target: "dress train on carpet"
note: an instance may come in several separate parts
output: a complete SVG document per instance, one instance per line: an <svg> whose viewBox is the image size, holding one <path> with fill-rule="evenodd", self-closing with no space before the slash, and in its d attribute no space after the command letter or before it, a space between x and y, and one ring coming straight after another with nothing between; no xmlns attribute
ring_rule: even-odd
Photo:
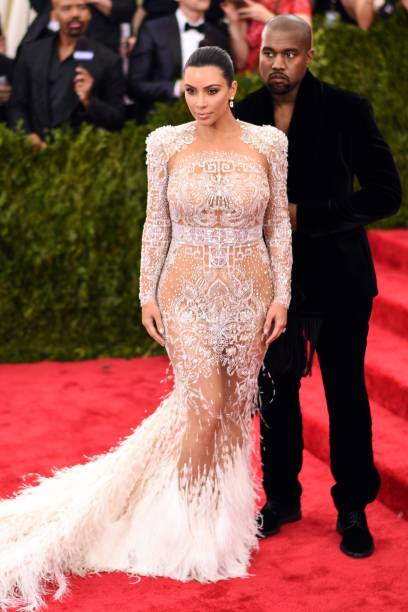
<svg viewBox="0 0 408 612"><path fill-rule="evenodd" d="M45 604L44 596L52 590L56 599L60 599L68 588L67 575L72 574L83 576L91 572L117 571L146 576L166 576L182 581L195 580L206 582L246 575L251 551L257 547L254 482L251 475L249 445L236 451L233 457L211 479L203 473L192 488L182 486L176 463L170 459L181 442L184 429L177 406L175 390L157 410L116 448L85 463L57 471L51 478L40 478L39 485L25 488L14 497L0 502L0 601L2 611L14 606L26 611L35 611Z"/></svg>

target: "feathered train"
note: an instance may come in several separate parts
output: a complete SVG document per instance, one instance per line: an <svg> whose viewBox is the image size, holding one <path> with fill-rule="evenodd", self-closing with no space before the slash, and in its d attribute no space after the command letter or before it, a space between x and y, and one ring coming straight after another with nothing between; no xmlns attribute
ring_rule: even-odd
<svg viewBox="0 0 408 612"><path fill-rule="evenodd" d="M31 612L42 606L49 583L56 584L55 597L60 598L67 589L67 575L103 571L124 571L135 575L165 576L184 581L194 579L204 582L247 575L251 552L257 547L256 494L251 469L251 414L257 392L257 378L265 353L265 319L271 304L289 307L292 253L286 182L287 166L287 137L273 126L258 127L238 121L228 150L189 151L197 136L195 123L160 128L149 135L147 143L148 185L147 215L143 233L140 284L140 304L157 303L163 320L163 335L175 376L175 389L156 411L113 451L73 468L63 470L18 494L15 498L0 503L0 600L3 610L14 605Z"/></svg>
<svg viewBox="0 0 408 612"><path fill-rule="evenodd" d="M175 458L186 426L179 414L175 390L150 417L116 448L83 464L57 471L51 478L40 478L39 485L25 488L15 496L0 502L0 599L2 611L14 606L27 612L33 612L45 605L45 596L52 591L54 599L61 599L69 587L67 576L72 574L83 576L89 573L104 571L122 571L135 575L171 577L183 581L194 579L204 582L246 575L250 553L256 545L255 492L250 472L249 448L242 449L211 478L204 474L189 491L182 488Z"/></svg>

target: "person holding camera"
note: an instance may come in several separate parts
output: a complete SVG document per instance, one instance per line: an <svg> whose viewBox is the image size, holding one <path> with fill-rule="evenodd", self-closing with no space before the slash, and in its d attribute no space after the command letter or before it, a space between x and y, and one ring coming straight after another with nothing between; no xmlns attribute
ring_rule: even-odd
<svg viewBox="0 0 408 612"><path fill-rule="evenodd" d="M15 71L15 86L10 100L9 117L9 126L15 129L21 124L24 130L30 133L34 146L44 147L45 130L58 127L67 122L76 127L85 122L110 130L120 129L124 121L124 106L123 101L125 86L120 57L100 43L84 37L91 18L91 13L87 3L82 0L54 0L54 14L59 26L58 34L28 45L23 50L17 61ZM77 42L81 40L81 50Z"/></svg>

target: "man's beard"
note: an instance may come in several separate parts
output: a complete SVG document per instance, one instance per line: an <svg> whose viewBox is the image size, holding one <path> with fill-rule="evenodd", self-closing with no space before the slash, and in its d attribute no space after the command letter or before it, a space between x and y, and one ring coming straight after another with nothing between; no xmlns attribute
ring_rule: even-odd
<svg viewBox="0 0 408 612"><path fill-rule="evenodd" d="M275 95L283 95L289 93L291 89L291 83L286 77L282 77L282 80L277 81L269 77L267 81L266 85L270 92Z"/></svg>

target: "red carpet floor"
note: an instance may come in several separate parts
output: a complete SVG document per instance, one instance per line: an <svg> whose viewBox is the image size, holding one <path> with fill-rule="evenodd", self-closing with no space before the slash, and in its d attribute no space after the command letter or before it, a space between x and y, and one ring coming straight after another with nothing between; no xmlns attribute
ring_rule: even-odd
<svg viewBox="0 0 408 612"><path fill-rule="evenodd" d="M303 509L304 517L301 522L284 527L281 534L262 542L251 566L252 577L205 585L195 583L181 584L170 580L142 578L140 582L121 574L72 579L72 592L60 603L49 602L50 612L180 612L314 612L319 609L325 612L406 612L408 608L408 581L407 574L408 542L407 502L408 464L407 454L408 430L407 390L408 376L403 360L407 354L408 334L403 322L408 302L406 285L408 266L400 265L401 253L406 252L408 261L408 234L402 233L395 238L400 257L396 259L392 246L393 232L379 233L380 249L389 258L381 260L380 288L385 292L381 300L391 302L399 314L389 323L380 314L386 307L377 300L370 340L368 363L368 383L373 403L375 443L378 463L383 477L381 500L368 508L370 524L376 537L377 551L370 559L353 561L338 550L339 537L334 529L336 515L328 493L332 480L327 465L327 421L318 370L304 383L303 398L307 452L302 477L304 488ZM33 472L49 474L52 467L61 467L83 461L83 457L103 452L124 436L154 409L167 386L158 382L164 378L167 361L163 358L131 360L106 360L77 363L44 363L29 365L0 365L0 444L1 448L0 495L4 496L13 492L21 483L21 475Z"/></svg>

